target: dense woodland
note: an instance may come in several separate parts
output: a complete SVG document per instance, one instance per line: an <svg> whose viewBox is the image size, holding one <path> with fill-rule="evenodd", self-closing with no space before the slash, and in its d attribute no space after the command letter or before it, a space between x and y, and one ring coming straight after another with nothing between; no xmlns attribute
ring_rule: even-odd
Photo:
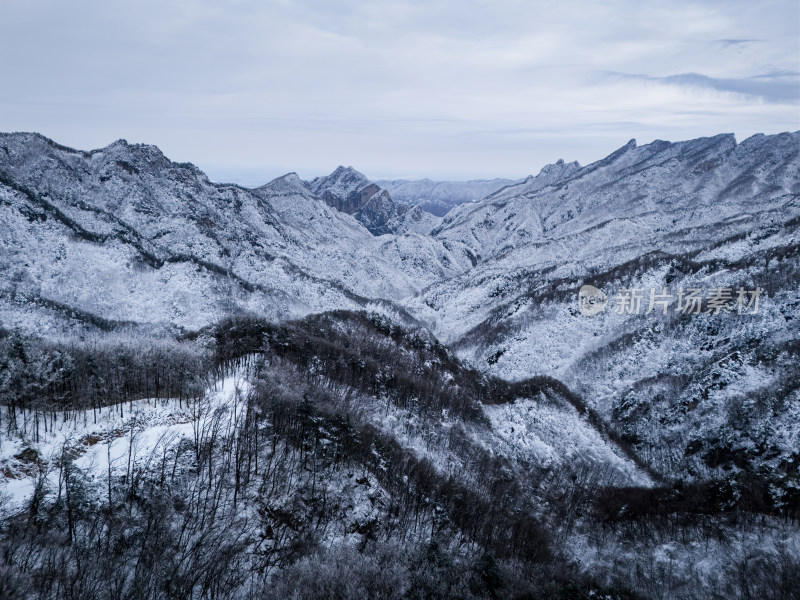
<svg viewBox="0 0 800 600"><path fill-rule="evenodd" d="M606 425L560 382L544 377L512 384L469 368L425 331L409 331L380 316L339 311L281 325L243 316L179 339L148 339L131 331L105 334L92 340L54 342L5 331L0 339L0 400L3 438L35 440L60 419L86 423L111 410L124 414L136 400L173 398L193 419L193 435L175 444L162 444L145 463L130 461L123 475L92 478L75 464L79 449L65 445L56 464L48 464L32 450L22 457L37 470L37 486L25 509L0 521L0 597L5 599L384 598L651 598L696 597L691 573L664 573L658 566L620 560L601 577L586 574L562 547L569 537L580 532L597 548L648 546L681 539L716 548L736 546L742 532L797 531L800 501L774 501L767 482L755 472L701 482L660 481L654 488L617 486L611 475L587 461L554 468L518 464L479 442L491 427L480 407L526 397L582 410L599 431ZM778 544L771 552L747 551L703 587L717 598L798 598L800 567L796 554ZM203 394L208 385L231 373L246 373L248 384L224 409L210 405ZM400 437L379 427L382 418L397 413L418 415ZM622 453L636 459L634 449L605 431ZM53 469L59 474L57 491L45 485Z"/></svg>

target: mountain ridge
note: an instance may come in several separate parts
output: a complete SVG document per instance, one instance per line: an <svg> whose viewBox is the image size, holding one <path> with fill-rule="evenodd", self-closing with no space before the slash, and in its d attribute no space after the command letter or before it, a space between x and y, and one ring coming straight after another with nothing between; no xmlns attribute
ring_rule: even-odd
<svg viewBox="0 0 800 600"><path fill-rule="evenodd" d="M619 373L619 384L580 376L594 368L598 351L631 361L638 346L619 341L648 335L644 322L627 315L605 314L590 322L574 312L574 293L585 283L606 284L611 297L622 287L697 287L704 280L732 288L773 280L776 264L780 269L779 282L768 286L760 328L765 339L777 349L799 321L785 319L796 305L794 261L800 198L800 132L750 137L737 144L731 133L674 143L659 140L640 146L633 139L605 158L587 166L560 161L479 201L458 205L441 221L426 217L419 206L401 211L389 195L352 168L338 167L330 177L309 183L290 173L253 190L209 182L197 168L171 162L154 147L118 142L90 153L62 149L42 136L0 136L0 196L5 214L2 310L3 325L37 330L42 323L57 330L65 324L52 312L94 315L97 323L129 322L195 331L232 311L264 315L279 321L334 309L379 310L400 319L422 323L476 367L511 380L538 375L555 376L591 399L588 405L604 419L643 440L640 452L650 452L661 439L642 437L642 422L625 414L623 397L680 364L701 383L715 355L709 353L696 368L671 352L685 343L674 334L649 341L650 362L637 373ZM746 356L755 363L735 376L737 393L757 394L762 379L755 352ZM713 337L696 329L703 322L672 317L652 324L668 331L688 330L699 340ZM334 189L342 200L369 197L352 216L336 208L318 194ZM705 470L697 456L662 464L665 477L680 469ZM753 344L751 339L731 332L718 343L734 353L733 343ZM730 400L729 392L719 392L708 408L718 414ZM670 392L690 404L693 390ZM680 421L696 429L700 424L688 412ZM733 324L716 318L714 328L727 332ZM689 444L690 429L680 432L682 443Z"/></svg>

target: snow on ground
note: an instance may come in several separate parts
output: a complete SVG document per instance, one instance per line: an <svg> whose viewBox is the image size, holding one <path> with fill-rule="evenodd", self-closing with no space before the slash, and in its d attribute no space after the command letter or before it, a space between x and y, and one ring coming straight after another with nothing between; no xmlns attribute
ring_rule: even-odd
<svg viewBox="0 0 800 600"><path fill-rule="evenodd" d="M745 526L722 525L701 536L701 528L688 537L680 540L658 534L652 535L621 536L613 533L598 534L574 533L566 541L567 552L583 567L601 582L611 586L614 582L608 577L623 565L636 565L630 572L629 585L634 584L649 597L662 598L687 597L712 597L713 591L726 593L733 597L742 583L748 583L744 573L756 574L755 564L762 560L775 567L790 557L800 555L800 537L796 526L774 517L762 517L759 528L749 529Z"/></svg>
<svg viewBox="0 0 800 600"><path fill-rule="evenodd" d="M617 485L630 485L651 486L652 482L649 476L621 453L572 408L562 408L529 399L520 399L511 404L484 407L484 412L489 418L496 436L505 443L498 450L523 462L532 461L546 467L567 463L587 463L611 468Z"/></svg>
<svg viewBox="0 0 800 600"><path fill-rule="evenodd" d="M164 452L184 438L192 438L199 420L221 409L223 417L229 419L241 405L248 389L243 371L239 371L211 385L203 399L191 405L177 399L144 399L104 408L98 412L96 422L91 410L71 415L66 419L64 413L57 413L54 424L45 433L43 422L39 424L39 442L35 441L34 430L29 418L27 430L12 437L0 434L0 518L21 511L33 493L39 476L44 476L47 489L57 495L60 483L59 460L65 450L76 456L73 463L93 480L107 480L110 460L112 476L125 475L129 462L136 463L146 462ZM18 423L22 426L22 418L18 416ZM2 422L8 423L4 413Z"/></svg>

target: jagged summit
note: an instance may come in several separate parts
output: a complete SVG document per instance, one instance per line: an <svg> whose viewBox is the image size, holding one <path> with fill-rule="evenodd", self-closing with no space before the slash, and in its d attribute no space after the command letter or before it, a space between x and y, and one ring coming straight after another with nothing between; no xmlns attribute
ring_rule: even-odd
<svg viewBox="0 0 800 600"><path fill-rule="evenodd" d="M307 183L310 189L318 194L325 190L338 188L342 190L350 190L359 187L363 187L371 183L369 179L351 166L344 167L340 165L330 175L317 177Z"/></svg>
<svg viewBox="0 0 800 600"><path fill-rule="evenodd" d="M123 138L119 138L107 146L103 148L99 149L95 149L94 151L101 151L106 149L113 148L118 146L123 147L129 147L130 145L127 140Z"/></svg>
<svg viewBox="0 0 800 600"><path fill-rule="evenodd" d="M581 167L577 160L568 163L560 158L557 162L543 166L538 175L528 177L523 181L513 183L502 188L487 197L487 199L498 200L502 200L512 198L520 195L532 193L548 186L560 183L579 171Z"/></svg>
<svg viewBox="0 0 800 600"><path fill-rule="evenodd" d="M567 163L562 159L558 159L555 163L547 164L541 168L539 175L547 175L553 173L573 172L581 167L578 161L574 161Z"/></svg>
<svg viewBox="0 0 800 600"><path fill-rule="evenodd" d="M538 175L526 178L526 183L534 185L526 191L532 191L532 189L541 189L541 188L567 178L574 173L578 171L581 167L578 161L574 161L567 163L564 159L560 159L554 163L548 164L542 167Z"/></svg>

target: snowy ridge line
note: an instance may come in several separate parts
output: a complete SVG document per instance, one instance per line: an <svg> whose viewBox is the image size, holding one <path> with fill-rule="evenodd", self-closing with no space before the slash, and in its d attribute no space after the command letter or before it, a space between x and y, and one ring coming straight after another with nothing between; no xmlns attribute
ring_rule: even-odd
<svg viewBox="0 0 800 600"><path fill-rule="evenodd" d="M251 292L257 290L269 292L269 287L260 284L250 282L229 269L195 256L186 254L174 254L170 253L163 259L145 250L139 241L145 239L142 235L109 212L81 201L80 207L103 215L124 227L135 239L117 234L101 234L87 230L68 216L56 206L40 197L30 190L23 186L6 178L0 172L0 183L5 185L23 194L32 202L39 205L80 237L90 242L101 244L109 240L118 240L134 247L149 266L158 269L169 263L187 262L201 266L213 273L233 279L247 291ZM352 295L351 299L368 300L342 287L338 282L327 282L333 287L339 288L343 293ZM287 260L294 274L310 278L316 282L320 282L291 263ZM274 260L278 257L267 255L266 260Z"/></svg>
<svg viewBox="0 0 800 600"><path fill-rule="evenodd" d="M141 324L131 321L124 321L111 319L107 319L99 315L47 298L38 295L30 296L26 293L18 294L14 292L8 292L4 290L0 290L0 298L7 298L12 301L19 302L27 302L34 305L40 305L58 312L70 318L76 319L84 323L93 325L106 332L110 332L125 328L137 327Z"/></svg>
<svg viewBox="0 0 800 600"><path fill-rule="evenodd" d="M7 179L0 173L0 183L5 185L23 194L32 202L40 206L84 240L91 242L101 244L109 240L119 240L135 248L147 264L156 269L163 267L165 263L189 262L201 266L214 273L231 278L241 285L244 289L251 292L257 289L268 291L266 287L248 281L228 269L198 257L185 254L170 254L163 259L147 251L138 240L146 239L134 229L112 214L102 209L83 202L79 203L80 208L98 213L112 220L125 228L134 238L117 234L103 234L90 231L86 229L69 217L54 205L23 186ZM267 257L267 260L273 259L276 257Z"/></svg>
<svg viewBox="0 0 800 600"><path fill-rule="evenodd" d="M595 423L584 414L575 411L573 406L554 405L536 398L520 398L511 403L485 406L484 411L490 419L494 437L505 445L505 452L523 465L536 465L546 468L567 463L573 468L589 465L600 472L603 485L618 487L633 486L649 488L663 483L661 479L628 453L623 446L613 442L607 434L598 429Z"/></svg>
<svg viewBox="0 0 800 600"><path fill-rule="evenodd" d="M539 375L524 380L513 382L505 381L512 391L514 397L508 401L484 404L484 411L491 410L495 407L512 406L520 401L527 402L534 401L538 398L545 398L550 402L557 399L557 404L566 405L570 410L574 410L578 418L585 421L605 442L614 447L649 476L652 481L659 483L665 483L665 478L637 454L633 448L622 438L598 412L593 409L582 399L580 395L574 392L562 381L554 377Z"/></svg>
<svg viewBox="0 0 800 600"><path fill-rule="evenodd" d="M621 437L599 413L588 405L578 394L574 392L563 382L555 378L548 378L550 386L575 409L578 415L582 416L601 437L620 451L643 471L647 473L652 480L658 483L665 483L665 477L659 473L636 453L634 449Z"/></svg>
<svg viewBox="0 0 800 600"><path fill-rule="evenodd" d="M632 480L649 485L663 482L663 477L649 466L603 419L563 382L547 376L537 376L524 381L511 382L495 378L493 387L481 401L480 408L484 415L490 416L504 410L514 412L519 403L529 402L552 405L554 411L560 413L562 422L570 422L581 434L576 434L579 439L591 439L596 454L601 451L596 449L604 445L603 456L615 455L609 464L618 464L619 470L630 474ZM394 404L390 396L378 397L385 409L376 408L371 414L371 420L380 430L387 431L386 418L396 423L393 433L398 440L405 440L419 456L433 459L434 467L445 460L441 457L447 455L449 461L457 458L451 453L434 446L427 446L408 432L421 430L412 411ZM452 419L445 408L440 418L425 417L434 429L448 431L456 422L472 429L472 436L481 446L479 431L491 439L507 437L491 427L487 430L483 429L480 421L472 422L465 419ZM276 356L302 371L301 362L296 362L289 348L300 346L305 347L301 340L315 328L301 321L295 324L301 337L294 340L294 345L276 344L272 350ZM326 388L335 389L342 384L320 370L311 375L307 375ZM240 360L233 358L227 364L236 368L251 364L255 355L249 354ZM529 429L530 436L537 436L540 432L535 426ZM400 415L404 415L408 422L400 429ZM636 478L632 473L632 469L642 471ZM367 398L372 396L362 391L357 392ZM512 447L520 444L507 440ZM382 419L380 414L384 409L386 413ZM620 466L626 461L631 463L627 466ZM546 412L546 406L538 409Z"/></svg>

